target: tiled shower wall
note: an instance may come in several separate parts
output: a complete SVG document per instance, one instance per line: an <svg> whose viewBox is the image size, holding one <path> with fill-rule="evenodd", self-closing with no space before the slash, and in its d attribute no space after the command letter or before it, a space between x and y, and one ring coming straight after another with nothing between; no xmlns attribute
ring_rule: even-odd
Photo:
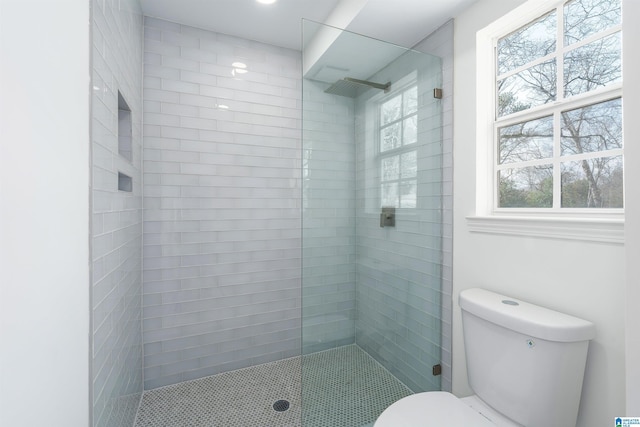
<svg viewBox="0 0 640 427"><path fill-rule="evenodd" d="M145 18L144 101L144 328L144 376L147 389L293 356L300 353L300 112L301 108L300 53L293 51L151 18Z"/></svg>
<svg viewBox="0 0 640 427"><path fill-rule="evenodd" d="M442 274L441 357L442 370L441 389L450 392L452 385L451 354L452 324L452 302L453 236L453 52L454 22L451 20L438 29L414 47L414 49L440 57L442 62L442 81L443 97L441 101L442 115Z"/></svg>
<svg viewBox="0 0 640 427"><path fill-rule="evenodd" d="M357 190L356 226L357 278L357 298L356 343L414 391L440 390L440 378L432 376L432 366L440 362L441 272L441 149L441 101L433 98L433 89L441 86L441 58L409 51L372 77L373 81L392 81L390 95L376 94L373 98L370 91L358 97L356 104ZM378 103L400 94L405 81L415 79L418 92L418 134L415 146L417 158L417 202L415 208L396 209L395 227L380 227L379 183L375 177L380 173L376 150Z"/></svg>
<svg viewBox="0 0 640 427"><path fill-rule="evenodd" d="M141 330L142 248L142 50L142 14L137 0L105 1L93 0L92 5L92 118L91 122L92 180L91 198L92 208L92 234L91 242L92 264L92 373L93 427L128 427L132 425L142 390L142 339ZM118 152L118 91L131 109L130 160ZM132 179L131 192L118 190L119 173L123 173Z"/></svg>
<svg viewBox="0 0 640 427"><path fill-rule="evenodd" d="M428 389L451 390L451 291L452 107L452 23L448 23L421 42L417 48L440 57L428 59L422 70L423 97L430 100L421 113L422 142L420 166L422 205L419 215L400 213L397 228L384 230L379 227L379 212L371 212L372 190L369 176L372 167L363 159L370 139L366 127L375 121L366 117L366 99L374 90L360 94L355 103L353 99L322 93L327 86L310 80L304 80L303 200L303 351L307 353L346 343L353 339L417 391ZM392 87L413 68L405 59L393 63L378 75L370 77L375 81L392 81ZM431 374L432 365L439 362L443 365L443 376L434 378ZM433 87L442 87L444 94L443 100L433 100ZM356 167L354 171L348 162L355 161ZM420 354L428 354L429 364Z"/></svg>
<svg viewBox="0 0 640 427"><path fill-rule="evenodd" d="M329 84L304 80L303 169L302 189L303 193L303 262L303 353L310 353L353 343L355 339L355 215L355 190L354 99L346 97L324 93Z"/></svg>

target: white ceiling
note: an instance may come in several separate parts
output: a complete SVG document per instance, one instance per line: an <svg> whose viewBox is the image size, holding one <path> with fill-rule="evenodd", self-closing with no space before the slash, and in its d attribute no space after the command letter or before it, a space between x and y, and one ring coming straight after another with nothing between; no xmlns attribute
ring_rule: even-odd
<svg viewBox="0 0 640 427"><path fill-rule="evenodd" d="M301 18L323 23L339 3L351 2L355 0L278 0L275 4L269 5L260 4L253 0L140 0L145 15L283 47L301 50ZM411 47L476 0L359 0L365 4L357 15L346 28L351 31L406 47Z"/></svg>

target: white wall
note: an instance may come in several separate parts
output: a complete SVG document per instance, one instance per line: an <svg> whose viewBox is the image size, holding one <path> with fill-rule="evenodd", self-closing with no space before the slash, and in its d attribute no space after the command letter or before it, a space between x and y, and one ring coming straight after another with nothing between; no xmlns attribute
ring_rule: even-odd
<svg viewBox="0 0 640 427"><path fill-rule="evenodd" d="M0 426L87 426L89 422L89 307L88 229L89 225L89 3L69 0L52 2L48 0L1 0L0 5L1 110L0 168Z"/></svg>
<svg viewBox="0 0 640 427"><path fill-rule="evenodd" d="M593 321L597 326L597 336L590 346L578 425L584 427L608 425L614 417L624 413L625 401L625 370L624 366L625 324L624 309L625 293L624 270L625 247L620 245L483 234L469 232L465 217L475 213L475 33L522 2L510 0L480 0L457 17L455 24L454 119L454 250L453 294L454 300L453 331L453 392L460 396L471 394L467 381L460 312L456 299L461 290L473 287L482 287Z"/></svg>
<svg viewBox="0 0 640 427"><path fill-rule="evenodd" d="M627 381L626 412L627 416L638 416L640 412L640 311L638 307L640 300L640 240L640 193L637 186L640 181L640 168L627 166L632 165L636 166L640 156L640 146L637 134L637 119L640 115L640 81L634 77L640 75L640 57L636 54L627 54L624 59L624 76L635 76L625 80L624 89L624 116L626 180L625 209L626 213L625 232L627 288L626 303L626 375ZM624 30L623 48L625 52L637 51L638 42L640 38L640 26L632 19L640 16L640 2L634 1L627 1L624 5L623 14Z"/></svg>

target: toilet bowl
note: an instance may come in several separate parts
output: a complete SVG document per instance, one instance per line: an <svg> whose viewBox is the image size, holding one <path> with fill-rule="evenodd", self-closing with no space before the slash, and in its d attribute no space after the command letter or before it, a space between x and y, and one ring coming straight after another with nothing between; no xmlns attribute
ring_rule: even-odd
<svg viewBox="0 0 640 427"><path fill-rule="evenodd" d="M426 392L413 394L390 405L377 419L373 427L489 427L522 427L575 426L577 417L589 341L595 337L595 325L588 321L478 288L460 292L459 303L461 309L469 386L477 394L460 399L448 392Z"/></svg>
<svg viewBox="0 0 640 427"><path fill-rule="evenodd" d="M425 392L414 394L397 401L386 409L375 422L374 427L423 427L428 426L467 427L497 427L495 423L479 412L473 409L462 400L447 392ZM511 424L512 427L518 424Z"/></svg>

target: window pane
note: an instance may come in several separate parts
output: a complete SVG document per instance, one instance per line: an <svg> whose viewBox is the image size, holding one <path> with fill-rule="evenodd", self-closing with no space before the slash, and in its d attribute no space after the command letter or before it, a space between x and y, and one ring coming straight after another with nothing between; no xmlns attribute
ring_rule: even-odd
<svg viewBox="0 0 640 427"><path fill-rule="evenodd" d="M401 105L402 97L403 96L399 95L383 103L381 107L381 121L382 125L384 125L400 118L401 116Z"/></svg>
<svg viewBox="0 0 640 427"><path fill-rule="evenodd" d="M409 180L407 181L403 181L400 185L400 208L416 208L416 190L417 186L415 180Z"/></svg>
<svg viewBox="0 0 640 427"><path fill-rule="evenodd" d="M500 75L524 65L534 60L545 56L555 51L556 47L556 28L557 22L555 10L528 25L509 35L498 40L497 47L498 75Z"/></svg>
<svg viewBox="0 0 640 427"><path fill-rule="evenodd" d="M590 91L621 80L621 40L619 32L571 51L564 56L564 93L566 97Z"/></svg>
<svg viewBox="0 0 640 427"><path fill-rule="evenodd" d="M519 111L525 110L540 105L555 101L556 97L556 62L555 59L529 68L505 79L498 81L498 94L497 113L499 117Z"/></svg>
<svg viewBox="0 0 640 427"><path fill-rule="evenodd" d="M553 184L552 165L539 166L501 170L498 175L499 181L499 200L498 207L533 208L548 208L552 207L553 197Z"/></svg>
<svg viewBox="0 0 640 427"><path fill-rule="evenodd" d="M417 115L413 115L403 121L404 130L403 131L403 145L411 144L417 141Z"/></svg>
<svg viewBox="0 0 640 427"><path fill-rule="evenodd" d="M415 86L404 92L403 107L403 115L407 115L417 111L418 103L417 86Z"/></svg>
<svg viewBox="0 0 640 427"><path fill-rule="evenodd" d="M381 144L380 151L383 152L396 148L400 147L400 142L401 134L400 136L401 127L400 129L401 123L396 123L387 127L386 127L381 130Z"/></svg>
<svg viewBox="0 0 640 427"><path fill-rule="evenodd" d="M499 139L499 164L525 161L552 157L553 153L553 116L548 116L542 118L513 125L498 129Z"/></svg>
<svg viewBox="0 0 640 427"><path fill-rule="evenodd" d="M561 145L561 155L568 155L602 151L622 148L622 105L621 98L612 100L588 106L583 108L562 112Z"/></svg>
<svg viewBox="0 0 640 427"><path fill-rule="evenodd" d="M565 44L567 46L620 23L621 21L621 9L620 0L573 0L565 4L564 9L565 23L564 21Z"/></svg>
<svg viewBox="0 0 640 427"><path fill-rule="evenodd" d="M401 155L401 169L400 173L402 178L412 178L417 176L417 151L411 151Z"/></svg>
<svg viewBox="0 0 640 427"><path fill-rule="evenodd" d="M623 165L622 156L589 159L581 161L562 163L562 185L561 192L562 207L577 208L623 208Z"/></svg>
<svg viewBox="0 0 640 427"><path fill-rule="evenodd" d="M399 156L396 155L391 157L383 158L381 163L382 167L382 180L384 181L399 180Z"/></svg>
<svg viewBox="0 0 640 427"><path fill-rule="evenodd" d="M398 207L398 185L397 181L392 183L383 183L381 187L382 188L381 203L381 207Z"/></svg>

